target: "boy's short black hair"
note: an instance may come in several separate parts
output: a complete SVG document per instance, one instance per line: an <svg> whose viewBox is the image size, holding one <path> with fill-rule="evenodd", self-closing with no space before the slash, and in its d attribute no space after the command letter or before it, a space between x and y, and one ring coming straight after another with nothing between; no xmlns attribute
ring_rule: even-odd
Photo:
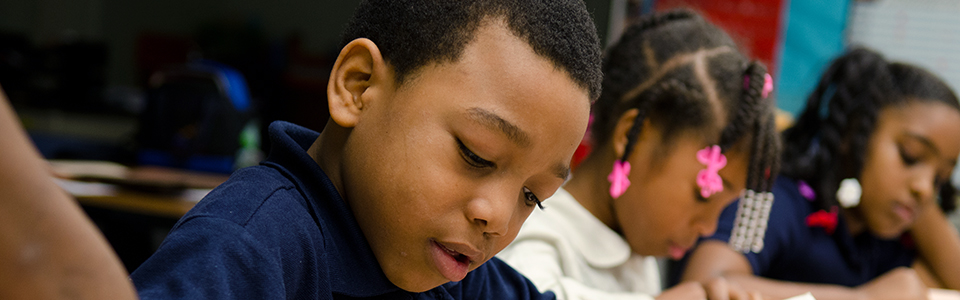
<svg viewBox="0 0 960 300"><path fill-rule="evenodd" d="M578 85L589 91L591 101L599 96L602 77L600 68L601 60L601 50L595 26L582 0L390 0L365 0L360 5L344 32L340 48L356 38L368 38L376 44L387 62L395 69L397 81L401 84L422 67L434 63L456 62L466 46L472 39L481 22L492 17L503 19L514 34L528 43L538 55L545 57L561 69L565 70Z"/></svg>

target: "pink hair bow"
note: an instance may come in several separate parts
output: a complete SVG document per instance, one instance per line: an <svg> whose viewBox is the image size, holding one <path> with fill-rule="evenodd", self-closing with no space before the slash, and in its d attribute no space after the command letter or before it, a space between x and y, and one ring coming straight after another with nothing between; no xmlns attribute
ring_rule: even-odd
<svg viewBox="0 0 960 300"><path fill-rule="evenodd" d="M631 167L629 162L617 160L614 164L612 172L608 175L608 179L611 183L610 189L610 193L613 198L616 199L626 191L630 184L627 174L628 175Z"/></svg>
<svg viewBox="0 0 960 300"><path fill-rule="evenodd" d="M769 94L773 89L773 81L772 76L768 73L764 73L764 84L762 88L761 93L762 98L767 98ZM744 80L744 89L749 88L750 77L745 75Z"/></svg>
<svg viewBox="0 0 960 300"><path fill-rule="evenodd" d="M708 198L713 194L723 190L723 186L722 179L717 172L726 165L727 161L726 157L721 152L719 146L713 145L700 150L696 154L698 161L707 167L701 170L697 175L696 181L701 189L701 196Z"/></svg>
<svg viewBox="0 0 960 300"><path fill-rule="evenodd" d="M772 92L773 88L773 83L772 76L768 73L767 72L764 76L764 83L761 94L763 98L767 98L770 92Z"/></svg>

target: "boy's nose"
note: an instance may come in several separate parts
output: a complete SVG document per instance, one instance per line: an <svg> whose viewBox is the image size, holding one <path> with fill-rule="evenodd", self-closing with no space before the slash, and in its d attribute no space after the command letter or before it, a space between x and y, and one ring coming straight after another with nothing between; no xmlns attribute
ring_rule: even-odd
<svg viewBox="0 0 960 300"><path fill-rule="evenodd" d="M509 221L513 213L512 209L515 205L514 201L509 201L503 197L494 198L488 197L478 197L471 200L467 207L467 218L479 226L483 233L492 236L501 236L506 234L509 227Z"/></svg>

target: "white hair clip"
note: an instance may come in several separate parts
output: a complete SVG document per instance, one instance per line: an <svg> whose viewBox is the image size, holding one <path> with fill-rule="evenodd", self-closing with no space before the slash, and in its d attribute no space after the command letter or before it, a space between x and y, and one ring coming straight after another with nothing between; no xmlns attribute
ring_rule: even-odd
<svg viewBox="0 0 960 300"><path fill-rule="evenodd" d="M840 205L845 208L849 208L857 206L859 204L862 193L862 189L857 179L855 178L848 178L843 180L842 180L836 194L837 199Z"/></svg>

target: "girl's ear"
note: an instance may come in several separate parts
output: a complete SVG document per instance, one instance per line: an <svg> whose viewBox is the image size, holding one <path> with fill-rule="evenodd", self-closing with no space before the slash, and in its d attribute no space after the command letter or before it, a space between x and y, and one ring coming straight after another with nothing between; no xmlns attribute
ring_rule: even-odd
<svg viewBox="0 0 960 300"><path fill-rule="evenodd" d="M331 119L340 126L347 128L352 128L356 125L363 110L384 93L369 92L382 87L393 87L393 73L389 66L384 60L376 44L370 40L363 37L349 42L341 51L332 69L327 87L328 105Z"/></svg>
<svg viewBox="0 0 960 300"><path fill-rule="evenodd" d="M634 123L639 111L636 109L630 109L620 116L614 129L612 140L612 146L618 160L622 158L626 150L629 132ZM662 136L662 132L658 128L654 128L649 118L644 118L640 130L635 137L631 152L631 157L643 151L652 151L660 146L659 144ZM648 143L654 140L657 144Z"/></svg>
<svg viewBox="0 0 960 300"><path fill-rule="evenodd" d="M628 139L628 135L631 127L632 127L639 112L638 109L633 108L623 113L619 118L614 129L611 140L612 146L618 160L624 155ZM645 123L648 120L644 120Z"/></svg>

